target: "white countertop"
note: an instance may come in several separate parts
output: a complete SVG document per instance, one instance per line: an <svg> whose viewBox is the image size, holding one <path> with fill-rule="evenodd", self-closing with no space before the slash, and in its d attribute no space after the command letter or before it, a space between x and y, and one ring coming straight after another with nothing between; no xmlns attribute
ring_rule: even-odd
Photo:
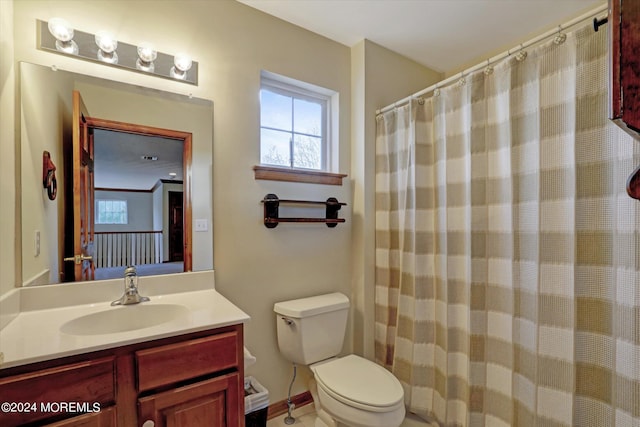
<svg viewBox="0 0 640 427"><path fill-rule="evenodd" d="M106 310L125 310L129 307L111 307L110 302L121 295L123 287L120 280L115 283L105 283L99 286L108 287L108 291L92 293L102 297L109 295L106 300L86 302L87 296L79 298L83 303L72 305L73 298L67 298L66 305L37 303L32 302L43 298L34 288L24 293L30 293L21 304L23 308L16 317L0 331L0 351L4 359L0 365L0 369L125 345L247 322L250 317L213 288L213 272L211 272L210 286L202 285L209 280L206 274L188 273L181 275L172 275L174 283L181 282L168 293L161 293L169 288L162 283L165 279L145 278L139 282L139 291L141 295L149 296L151 300L140 304L146 305L165 304L176 304L186 307L186 314L170 321L146 328L114 333L94 335L72 335L60 331L61 326L70 320L86 315ZM89 287L97 285L85 283L72 285ZM48 286L42 293L52 292L52 288ZM53 292L63 293L67 290L60 288ZM192 278L196 278L192 285L188 285ZM153 288L157 281L158 286Z"/></svg>

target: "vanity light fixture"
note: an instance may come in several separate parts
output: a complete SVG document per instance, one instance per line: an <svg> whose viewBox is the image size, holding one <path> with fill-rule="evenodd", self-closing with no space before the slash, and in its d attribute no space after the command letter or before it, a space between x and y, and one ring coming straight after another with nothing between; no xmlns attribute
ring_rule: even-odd
<svg viewBox="0 0 640 427"><path fill-rule="evenodd" d="M112 64L118 64L118 56L116 51L118 43L114 36L110 33L106 31L98 31L95 36L95 41L98 48L97 57L100 61Z"/></svg>
<svg viewBox="0 0 640 427"><path fill-rule="evenodd" d="M137 48L138 59L136 61L136 68L142 71L149 72L155 72L155 67L154 62L157 58L157 52L152 44L145 42L140 44Z"/></svg>
<svg viewBox="0 0 640 427"><path fill-rule="evenodd" d="M56 39L55 44L55 49L66 54L76 55L80 52L77 43L73 40L74 36L74 30L69 23L69 22L61 18L52 18L48 24L49 33Z"/></svg>
<svg viewBox="0 0 640 427"><path fill-rule="evenodd" d="M149 43L142 43L135 45L118 41L115 36L105 31L99 31L94 34L80 31L75 29L65 20L61 18L52 18L47 22L38 20L39 49L74 57L110 66L147 74L196 85L198 84L198 63L191 58L189 54L182 53L171 55L159 52Z"/></svg>
<svg viewBox="0 0 640 427"><path fill-rule="evenodd" d="M189 55L185 53L180 53L175 55L174 60L174 65L170 71L170 75L175 78L182 80L186 78L187 72L191 69L193 61Z"/></svg>

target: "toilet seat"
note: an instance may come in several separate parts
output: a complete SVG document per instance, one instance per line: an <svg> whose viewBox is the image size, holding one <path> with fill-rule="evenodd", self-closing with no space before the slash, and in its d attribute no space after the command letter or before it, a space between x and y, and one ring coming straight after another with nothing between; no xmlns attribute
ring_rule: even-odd
<svg viewBox="0 0 640 427"><path fill-rule="evenodd" d="M403 406L404 392L400 383L391 373L381 366L361 357L354 355L349 355L344 357L310 366L314 375L319 387L323 389L328 395L346 405L367 411L376 412L387 412L396 410L399 406Z"/></svg>

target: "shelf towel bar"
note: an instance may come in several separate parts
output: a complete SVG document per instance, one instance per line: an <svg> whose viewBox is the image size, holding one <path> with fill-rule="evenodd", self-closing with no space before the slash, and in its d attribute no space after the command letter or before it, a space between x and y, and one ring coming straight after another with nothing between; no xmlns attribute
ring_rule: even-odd
<svg viewBox="0 0 640 427"><path fill-rule="evenodd" d="M271 193L266 195L262 201L264 208L264 225L268 228L275 228L281 222L319 223L325 223L328 227L333 228L339 223L345 222L345 218L338 218L338 212L342 206L346 206L346 203L340 202L335 198L331 197L324 201L295 200L287 199L280 199L274 194ZM310 205L325 205L326 209L325 218L307 218L279 217L279 207L280 203Z"/></svg>

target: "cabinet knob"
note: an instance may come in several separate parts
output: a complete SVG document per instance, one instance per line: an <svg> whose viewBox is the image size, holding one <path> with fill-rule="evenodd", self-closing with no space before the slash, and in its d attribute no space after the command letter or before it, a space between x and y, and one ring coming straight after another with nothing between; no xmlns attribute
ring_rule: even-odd
<svg viewBox="0 0 640 427"><path fill-rule="evenodd" d="M142 425L142 427L153 427L155 426L155 422L152 420L146 420Z"/></svg>

